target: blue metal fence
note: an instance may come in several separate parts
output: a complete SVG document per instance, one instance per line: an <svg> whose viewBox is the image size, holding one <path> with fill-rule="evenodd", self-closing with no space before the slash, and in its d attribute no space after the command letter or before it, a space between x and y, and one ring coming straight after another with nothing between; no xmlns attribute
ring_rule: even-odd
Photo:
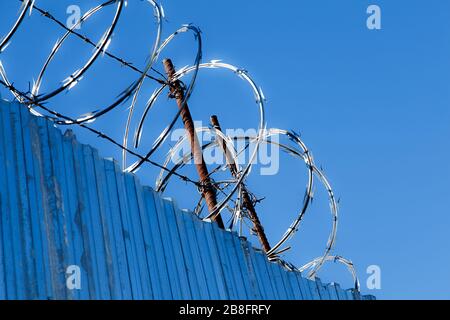
<svg viewBox="0 0 450 320"><path fill-rule="evenodd" d="M101 158L96 150L87 145L80 144L70 132L63 134L48 121L32 116L26 108L16 103L0 102L0 299L340 299L372 299L372 296L361 296L353 290L343 290L336 284L323 285L319 279L313 281L303 278L299 273L286 271L278 264L268 262L264 255L247 241L230 232L223 231L213 224L200 221L195 215L179 209L171 200L163 199L150 188L142 186L134 175L122 173L115 161ZM70 289L66 284L68 266L79 266L81 289Z"/></svg>

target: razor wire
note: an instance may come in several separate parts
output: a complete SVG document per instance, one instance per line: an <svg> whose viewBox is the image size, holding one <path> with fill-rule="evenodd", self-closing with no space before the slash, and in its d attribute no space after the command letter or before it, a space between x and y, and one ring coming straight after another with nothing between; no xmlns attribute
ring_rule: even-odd
<svg viewBox="0 0 450 320"><path fill-rule="evenodd" d="M329 203L332 219L332 226L323 255L315 260L307 277L314 278L319 270L328 259L336 241L338 222L338 205L331 186L323 171L318 168L315 164L311 153L299 135L294 132L278 129L268 129L264 131L261 143L276 144L268 138L276 135L285 136L295 144L293 147L286 144L276 143L280 148L289 154L303 161L306 165L308 173L308 180L306 189L299 212L297 216L276 244L267 253L269 260L276 261L280 261L280 254L290 250L290 247L282 247L298 232L301 223L313 198L313 191L314 177L320 181L328 193ZM232 140L246 140L253 144L260 138L253 136L226 136L222 133L214 128L204 128L197 128L197 132L207 132L212 135L215 135L225 141L226 150L230 153L232 158L238 163L238 151L234 149ZM156 182L156 191L163 192L169 182L171 174L181 169L186 163L192 159L191 153L187 152L176 162L170 171L161 170L160 174ZM173 157L179 150L184 141L188 138L185 134L178 142L168 153L164 165L167 167ZM237 202L236 208L233 212L235 217L241 213L242 204L241 202L242 196L241 189ZM217 143L209 143L203 146L204 149L217 146ZM237 187L241 184L240 179L232 182ZM233 191L227 195L226 199L230 200ZM220 170L227 165L225 164L218 169ZM242 173L238 176L242 178ZM222 210L224 206L219 209Z"/></svg>
<svg viewBox="0 0 450 320"><path fill-rule="evenodd" d="M213 128L196 128L196 133L208 133L225 141L226 150L238 165L237 157L245 150L236 150L232 142L243 139L249 142L244 149L251 143L255 146L247 164L239 168L237 178L227 181L214 181L214 186L224 195L224 199L217 204L214 210L202 219L211 220L222 212L225 208L232 212L232 222L229 229L235 228L240 220L241 229L245 218L243 213L242 197L243 187L262 143L275 143L268 139L275 135L288 137L294 146L278 143L279 147L306 164L308 181L299 212L286 231L267 254L269 260L278 262L288 269L303 272L309 270L307 277L314 278L322 266L328 261L340 262L347 266L355 281L355 288L359 290L359 284L353 264L342 256L331 256L336 240L338 221L338 206L332 188L323 171L318 169L309 150L296 132L278 129L267 129L265 119L265 97L261 89L246 70L217 60L202 64L202 39L200 29L191 24L183 25L162 42L164 11L162 6L154 0L146 1L153 9L157 27L157 32L148 63L142 71L130 62L108 51L114 32L127 4L127 0L109 0L87 11L76 24L69 28L51 13L37 6L34 0L19 0L21 4L18 16L5 36L0 39L0 54L6 51L15 34L23 26L27 16L37 12L43 17L53 22L65 31L64 35L58 39L40 70L39 74L29 93L17 88L0 60L0 84L11 92L15 99L26 106L34 115L48 119L58 125L76 125L87 130L108 141L122 150L122 165L124 171L134 173L144 164L149 164L161 169L154 188L159 192L164 192L172 176L201 188L200 182L178 172L192 157L191 153L185 154L169 169L170 160L186 139L186 134L168 153L165 161L162 165L150 159L166 140L179 118L194 90L198 74L201 69L225 69L233 72L248 84L254 95L259 111L258 132L257 136L228 136ZM151 80L160 85L149 98L141 115L132 139L133 148L137 149L141 144L144 128L150 112L165 89L170 88L173 82L168 81L164 75L153 67L162 52L179 34L193 32L197 45L197 52L192 65L184 67L177 71L172 81L180 81L184 76L191 74L190 82L185 87L185 94L181 107L168 125L156 139L146 154L142 155L129 147L130 140L131 122L135 115L137 101L146 80ZM75 117L70 117L45 105L53 98L72 89L83 80L85 76L98 59L106 56L135 72L139 75L113 102L95 111ZM315 180L321 181L328 194L332 220L332 226L324 253L319 257L299 268L281 259L281 254L292 248L285 246L299 230L302 221L313 198L313 186ZM49 66L57 55L67 39L72 36L77 37L94 48L93 53L81 67L74 71L55 88L42 94L41 88ZM104 133L87 125L125 103L131 99L122 144ZM115 6L115 12L111 22L97 42L77 31L77 27L89 20L105 8L111 6ZM220 148L216 140L201 148ZM128 154L138 158L135 162L128 164ZM223 169L225 165L217 168L210 175ZM201 206L201 197L196 207ZM231 185L231 191L224 190Z"/></svg>
<svg viewBox="0 0 450 320"><path fill-rule="evenodd" d="M347 267L347 268L349 272L352 276L354 283L354 287L357 292L360 288L360 284L353 262L341 256L334 256L328 255L324 261L323 257L319 257L306 264L298 269L298 271L303 272L309 269L313 269L314 270L318 265L322 264L322 265L326 262L331 262L340 263Z"/></svg>

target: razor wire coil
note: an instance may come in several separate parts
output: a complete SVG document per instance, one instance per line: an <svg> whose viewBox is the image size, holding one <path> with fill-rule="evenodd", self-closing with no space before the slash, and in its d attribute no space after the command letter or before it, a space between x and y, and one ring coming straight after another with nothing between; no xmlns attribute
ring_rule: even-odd
<svg viewBox="0 0 450 320"><path fill-rule="evenodd" d="M34 115L48 119L58 125L70 126L75 125L85 129L108 141L122 150L122 165L125 172L135 172L146 163L161 169L156 181L156 191L163 193L173 176L192 184L201 191L204 186L198 181L178 172L193 155L186 153L171 169L169 165L170 159L186 139L186 135L170 150L164 163L160 164L151 160L152 155L160 148L179 119L182 109L187 107L187 103L193 93L198 74L202 69L223 69L231 71L248 84L255 97L259 113L258 134L254 136L228 136L213 128L196 128L197 133L205 132L223 140L227 151L238 164L237 158L243 150L235 150L232 141L243 140L249 141L245 148L251 143L255 146L247 164L239 167L236 179L225 181L216 181L211 178L216 191L223 194L224 199L218 203L215 209L202 219L209 220L220 214L225 208L232 213L231 229L236 228L244 218L242 199L243 186L251 171L259 146L264 143L272 143L269 138L276 135L287 137L294 145L278 144L279 147L305 163L308 175L308 181L304 197L298 214L286 231L267 254L268 260L280 262L285 268L302 272L309 271L307 277L314 278L322 266L329 261L342 263L347 266L355 281L355 288L360 289L353 263L343 257L331 255L336 239L338 220L338 205L331 186L324 173L316 166L310 151L299 135L292 131L277 129L267 129L265 115L265 95L247 71L219 60L202 63L202 38L200 29L191 24L183 25L162 41L164 13L162 6L154 0L146 1L153 10L157 26L157 32L148 63L142 71L130 62L108 51L114 31L127 3L125 0L109 0L87 11L75 25L69 28L50 12L37 6L35 0L18 0L21 4L18 16L4 37L0 39L0 55L7 50L16 33L26 21L27 14L32 15L34 11L54 23L65 31L64 36L57 41L40 70L39 74L30 91L26 92L17 88L10 79L8 72L0 60L0 84L10 92L16 100L27 107ZM190 74L191 78L188 84L183 84L183 100L182 105L167 127L162 131L146 154L141 154L133 150L140 146L145 124L148 120L148 115L162 93L173 85L162 73L155 69L154 65L165 48L180 35L188 32L193 33L197 44L197 50L192 66L185 67L177 71L172 81L181 81L184 76ZM138 77L112 102L95 111L76 117L70 117L53 109L47 105L53 98L72 89L80 82L101 56L105 56L136 73ZM319 257L299 268L281 259L280 255L291 248L285 244L299 231L303 219L313 198L313 185L316 180L322 184L328 194L332 219L332 227L323 254ZM40 92L49 66L60 51L66 40L72 36L78 38L95 50L82 67L74 71L55 88L47 92ZM131 100L122 142L117 141L89 124L118 107L125 104ZM96 42L76 30L76 27L87 21L108 6L115 6L115 14L99 41ZM150 97L141 115L133 136L130 137L132 119L135 115L137 99L142 92L143 85L146 80L152 80L159 86ZM202 146L202 148L219 148L217 141ZM128 155L136 157L136 162L128 163ZM202 198L197 203L195 213L202 205ZM217 170L222 170L224 166L219 166ZM231 186L231 191L224 190ZM128 146L132 138L132 146ZM235 194L237 199L232 199Z"/></svg>

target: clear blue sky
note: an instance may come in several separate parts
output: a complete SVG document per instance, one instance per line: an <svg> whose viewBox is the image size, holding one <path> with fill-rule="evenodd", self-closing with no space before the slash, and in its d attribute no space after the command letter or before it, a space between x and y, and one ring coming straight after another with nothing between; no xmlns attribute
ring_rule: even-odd
<svg viewBox="0 0 450 320"><path fill-rule="evenodd" d="M277 1L238 0L220 1L167 1L163 2L167 18L164 32L166 36L183 23L193 23L203 30L204 60L219 59L246 68L262 87L268 100L267 113L268 126L299 131L314 155L317 163L323 166L341 202L338 238L334 253L349 257L356 265L364 292L388 299L450 298L449 186L450 174L448 138L450 134L450 2L446 0L350 1L323 0ZM193 118L207 122L210 114L217 113L226 127L255 127L257 123L256 106L246 85L226 72L206 71L201 73L191 104ZM248 184L258 195L268 197L258 208L269 236L274 241L287 226L303 195L305 182L305 167L282 155L280 175L275 177L251 177ZM94 110L109 102L137 76L104 56L71 93L61 95L48 104L60 111L73 115ZM39 67L61 32L39 16L31 16L9 49L0 57L15 84L26 90L30 81L38 75ZM109 49L142 67L151 47L155 31L152 15L145 2L130 0ZM299 265L323 253L330 221L325 195L318 190L316 199L287 258ZM51 68L42 90L50 90L80 65L93 51L76 40L69 40ZM162 55L172 57L178 67L192 63L195 53L193 37L185 34ZM153 116L155 120L147 128L145 141L152 142L173 114L173 102L163 98ZM120 140L127 113L122 109L93 124ZM111 7L99 14L80 31L97 40L114 13ZM336 280L346 287L351 287L351 279L342 266L330 264L320 275L324 282ZM79 139L98 147L102 155L119 159L120 153L117 149L76 128ZM380 5L382 12L382 30L372 31L366 28L366 9L371 4ZM366 267L377 264L381 269L382 290L367 290L366 285ZM37 4L50 10L55 16L65 20L67 5L78 2L41 0ZM149 169L137 173L143 182L152 185L156 172ZM0 12L16 13L18 8L14 1L2 1ZM141 107L156 86L149 81L139 102ZM184 192L172 190L171 194L182 205L188 200ZM83 12L101 1L79 1ZM2 19L0 30L3 34L13 19ZM4 99L10 96L0 89Z"/></svg>

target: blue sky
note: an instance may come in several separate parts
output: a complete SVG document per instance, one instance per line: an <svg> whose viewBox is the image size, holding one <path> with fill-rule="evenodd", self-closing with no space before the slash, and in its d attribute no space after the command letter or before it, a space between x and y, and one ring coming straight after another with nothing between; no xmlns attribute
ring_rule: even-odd
<svg viewBox="0 0 450 320"><path fill-rule="evenodd" d="M449 215L450 148L447 140L450 132L450 4L447 0L359 1L306 0L294 1L172 1L165 0L163 4L166 12L165 37L184 23L193 23L202 29L204 61L220 59L247 69L263 89L267 99L267 126L299 131L318 163L323 166L340 200L340 222L335 253L351 259L356 265L363 291L387 299L450 299L450 243L448 239ZM255 128L258 120L253 96L244 83L227 72L206 70L200 74L190 105L194 118L207 123L210 114L217 113L225 127ZM251 176L247 184L259 196L267 197L257 208L270 239L274 242L288 225L300 203L306 182L304 165L282 155L279 175L274 177ZM60 95L49 103L54 109L71 115L82 114L110 102L137 76L105 56L86 75L85 79L70 93ZM0 58L14 83L26 90L62 31L40 17L33 15L20 30L16 39ZM109 50L143 67L156 33L151 11L145 2L129 0ZM286 258L300 266L323 252L331 223L324 193L317 189L317 196ZM70 38L50 69L42 90L50 90L77 68L93 50ZM182 35L161 57L171 57L178 67L191 64L195 56L195 43L192 35ZM150 143L173 116L174 102L162 98L146 131L144 142ZM120 140L126 115L125 106L92 124ZM79 30L97 40L113 16L113 9L107 8ZM351 278L342 266L330 264L319 274L324 282L336 280L344 287L351 287ZM121 154L116 148L81 130L75 129L80 140L98 147L104 156L119 158ZM78 1L57 1L43 0L36 3L63 20L67 19L66 7ZM366 9L371 4L379 5L382 12L382 30L368 30ZM377 264L381 269L381 290L369 290L366 286L366 267ZM137 174L144 183L153 185L156 171L144 168ZM190 200L183 191L174 188L166 195L175 197L182 206ZM139 101L141 108L157 85L149 81ZM18 6L13 1L1 5L2 11L16 14ZM83 13L100 1L79 1ZM0 25L3 34L12 20L5 19ZM0 89L3 98L10 98L4 89Z"/></svg>

